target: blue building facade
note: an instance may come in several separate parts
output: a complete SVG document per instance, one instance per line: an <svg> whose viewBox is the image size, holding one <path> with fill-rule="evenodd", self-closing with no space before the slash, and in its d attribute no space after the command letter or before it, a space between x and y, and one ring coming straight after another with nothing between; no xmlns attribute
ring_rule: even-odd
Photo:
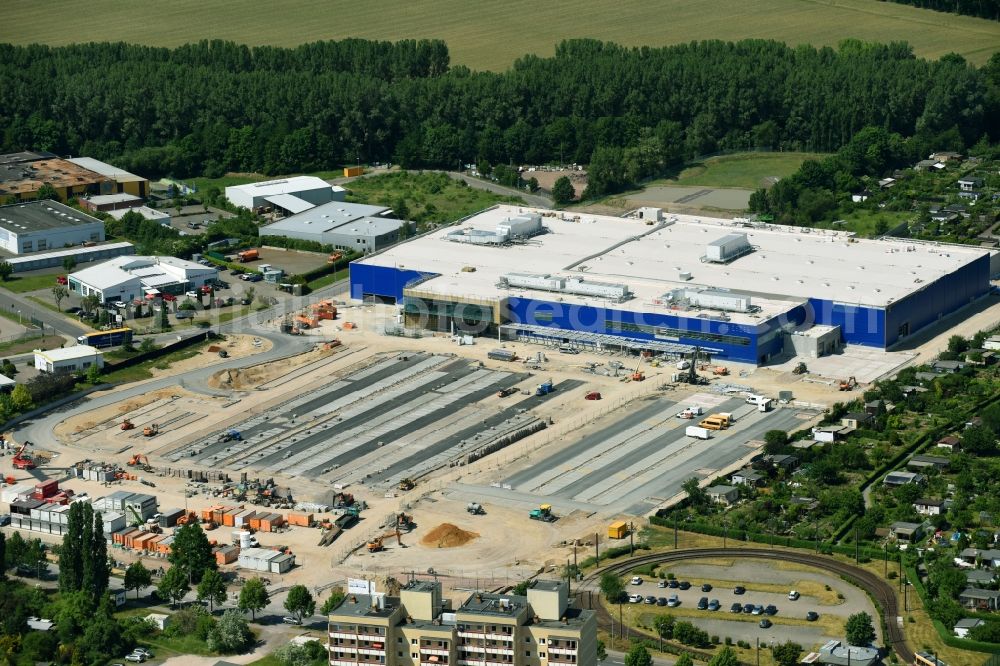
<svg viewBox="0 0 1000 666"><path fill-rule="evenodd" d="M574 331L616 336L642 341L669 342L701 349L717 358L759 364L782 352L787 333L819 325L839 326L843 342L884 349L987 293L989 289L989 257L985 255L961 268L925 285L919 290L885 308L865 306L815 298L789 305L789 310L755 324L735 324L718 315L712 318L648 312L638 312L531 298L497 296L498 321L516 330L517 324L553 329L551 339L560 340L559 331ZM357 299L403 302L405 289L438 274L408 268L379 266L355 262L350 265L351 297ZM449 317L461 310L461 295L446 298ZM439 304L422 304L419 309L444 311Z"/></svg>

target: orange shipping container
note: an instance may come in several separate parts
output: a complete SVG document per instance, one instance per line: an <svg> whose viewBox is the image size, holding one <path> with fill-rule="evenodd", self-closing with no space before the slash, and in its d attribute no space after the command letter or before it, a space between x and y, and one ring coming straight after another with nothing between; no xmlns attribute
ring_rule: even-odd
<svg viewBox="0 0 1000 666"><path fill-rule="evenodd" d="M166 537L163 535L156 535L152 538L151 538L144 543L144 549L150 553L154 553L157 551L159 543Z"/></svg>
<svg viewBox="0 0 1000 666"><path fill-rule="evenodd" d="M352 167L344 167L343 171L344 177L354 177L361 176L364 172L364 168L361 166L354 166Z"/></svg>
<svg viewBox="0 0 1000 666"><path fill-rule="evenodd" d="M311 526L313 522L313 514L289 513L287 519L288 524L291 525L307 527Z"/></svg>
<svg viewBox="0 0 1000 666"><path fill-rule="evenodd" d="M260 530L260 524L262 516L267 514L255 514L248 522L251 530Z"/></svg>

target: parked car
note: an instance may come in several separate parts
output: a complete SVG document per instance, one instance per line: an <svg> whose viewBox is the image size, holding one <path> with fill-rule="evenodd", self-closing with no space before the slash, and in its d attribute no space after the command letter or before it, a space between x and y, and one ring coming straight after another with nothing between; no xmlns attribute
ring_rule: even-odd
<svg viewBox="0 0 1000 666"><path fill-rule="evenodd" d="M191 291L186 291L185 296L194 300L197 300L199 296L198 292L193 290Z"/></svg>
<svg viewBox="0 0 1000 666"><path fill-rule="evenodd" d="M643 579L641 577L637 576L633 576L630 581L630 584L635 585L640 585L643 583Z"/></svg>
<svg viewBox="0 0 1000 666"><path fill-rule="evenodd" d="M282 622L286 624L290 624L297 625L301 624L300 620L296 617L290 616L286 616L282 618Z"/></svg>
<svg viewBox="0 0 1000 666"><path fill-rule="evenodd" d="M658 598L657 599L657 605L660 606L667 606L667 599L664 597L660 597Z"/></svg>
<svg viewBox="0 0 1000 666"><path fill-rule="evenodd" d="M681 602L676 594L669 597L667 603L668 607L675 607L679 606Z"/></svg>
<svg viewBox="0 0 1000 666"><path fill-rule="evenodd" d="M735 602L731 605L730 612L734 613L738 613L737 614L742 612L742 606L739 602Z"/></svg>
<svg viewBox="0 0 1000 666"><path fill-rule="evenodd" d="M743 604L743 613L749 614L753 612L754 608L754 605L749 603L745 603L747 604Z"/></svg>
<svg viewBox="0 0 1000 666"><path fill-rule="evenodd" d="M814 621L818 620L819 616L818 612L813 611L809 611L806 615L806 619L811 622Z"/></svg>
<svg viewBox="0 0 1000 666"><path fill-rule="evenodd" d="M773 616L777 614L778 610L775 605L769 605L764 608L764 614L769 616Z"/></svg>
<svg viewBox="0 0 1000 666"><path fill-rule="evenodd" d="M68 280L66 276L57 276L56 279L57 284L61 285L65 285L64 286L68 284Z"/></svg>
<svg viewBox="0 0 1000 666"><path fill-rule="evenodd" d="M745 593L745 591L746 591L744 586L735 586L733 590L733 593L737 595L741 595Z"/></svg>
<svg viewBox="0 0 1000 666"><path fill-rule="evenodd" d="M759 621L759 627L762 628L766 629L772 627L772 623L769 619L765 618Z"/></svg>
<svg viewBox="0 0 1000 666"><path fill-rule="evenodd" d="M125 660L130 662L141 663L145 662L146 658L144 654L138 653L131 653L125 656Z"/></svg>
<svg viewBox="0 0 1000 666"><path fill-rule="evenodd" d="M800 596L800 594L795 590L791 590L788 595L788 600L793 601L797 600Z"/></svg>
<svg viewBox="0 0 1000 666"><path fill-rule="evenodd" d="M701 597L696 605L699 610L707 610L708 606L708 597Z"/></svg>
<svg viewBox="0 0 1000 666"><path fill-rule="evenodd" d="M667 581L663 580L659 580L657 584L657 587L662 589L667 587Z"/></svg>
<svg viewBox="0 0 1000 666"><path fill-rule="evenodd" d="M656 600L655 596L649 595L651 596L646 596L644 602L647 604L651 605L655 605L656 601Z"/></svg>
<svg viewBox="0 0 1000 666"><path fill-rule="evenodd" d="M11 518L9 514L2 514L4 515L0 515L0 526L6 526L10 524Z"/></svg>
<svg viewBox="0 0 1000 666"><path fill-rule="evenodd" d="M628 601L631 603L641 603L643 600L643 596L639 594L630 594L628 597Z"/></svg>
<svg viewBox="0 0 1000 666"><path fill-rule="evenodd" d="M247 279L247 281L255 283L255 282L259 282L263 280L263 276L259 273L251 273Z"/></svg>
<svg viewBox="0 0 1000 666"><path fill-rule="evenodd" d="M753 615L759 615L763 614L764 610L764 608L762 605L758 604L758 605L753 606L752 611L751 611Z"/></svg>
<svg viewBox="0 0 1000 666"><path fill-rule="evenodd" d="M114 303L114 307L120 309L127 307L127 303L120 301L118 301Z"/></svg>
<svg viewBox="0 0 1000 666"><path fill-rule="evenodd" d="M713 589L711 584L707 583L703 583L700 588L702 592L709 592Z"/></svg>
<svg viewBox="0 0 1000 666"><path fill-rule="evenodd" d="M162 294L161 298L162 298L163 301L170 302L176 301L176 296L175 296L171 294Z"/></svg>
<svg viewBox="0 0 1000 666"><path fill-rule="evenodd" d="M68 308L67 307L66 312L70 314L78 314L83 309L77 306L73 306L73 307Z"/></svg>
<svg viewBox="0 0 1000 666"><path fill-rule="evenodd" d="M686 590L690 589L691 585L690 582L686 581L681 581L679 584L679 588L682 590Z"/></svg>
<svg viewBox="0 0 1000 666"><path fill-rule="evenodd" d="M677 589L679 586L679 581L675 579L669 579L668 582L668 587L672 589Z"/></svg>
<svg viewBox="0 0 1000 666"><path fill-rule="evenodd" d="M140 646L133 649L133 653L139 653L144 654L147 658L151 658L154 656L149 649Z"/></svg>
<svg viewBox="0 0 1000 666"><path fill-rule="evenodd" d="M713 611L718 611L721 605L718 599L712 599L708 605L708 610Z"/></svg>

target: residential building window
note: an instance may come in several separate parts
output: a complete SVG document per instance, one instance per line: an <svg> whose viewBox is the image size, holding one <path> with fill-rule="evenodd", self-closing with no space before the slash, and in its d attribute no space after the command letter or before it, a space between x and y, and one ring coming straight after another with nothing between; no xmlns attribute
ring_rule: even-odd
<svg viewBox="0 0 1000 666"><path fill-rule="evenodd" d="M411 639L411 644L413 645L417 645L418 643L418 639Z"/></svg>
<svg viewBox="0 0 1000 666"><path fill-rule="evenodd" d="M397 654L397 656L401 658L403 654L403 652L402 651L398 651Z"/></svg>
<svg viewBox="0 0 1000 666"><path fill-rule="evenodd" d="M546 639L544 638L540 638L538 642L543 645L546 644Z"/></svg>
<svg viewBox="0 0 1000 666"><path fill-rule="evenodd" d="M531 652L530 650L526 650L525 653L525 657L529 657L531 656Z"/></svg>
<svg viewBox="0 0 1000 666"><path fill-rule="evenodd" d="M540 652L539 655L540 658L546 658L546 653L544 652Z"/></svg>
<svg viewBox="0 0 1000 666"><path fill-rule="evenodd" d="M22 252L26 252L34 250L33 249L33 241L25 241L22 245Z"/></svg>
<svg viewBox="0 0 1000 666"><path fill-rule="evenodd" d="M43 239L38 240L38 250L43 250L47 249L47 241Z"/></svg>
<svg viewBox="0 0 1000 666"><path fill-rule="evenodd" d="M397 643L402 643L403 641L402 637L397 637Z"/></svg>
<svg viewBox="0 0 1000 666"><path fill-rule="evenodd" d="M419 654L415 652L411 653L411 658L417 659L418 657L419 659Z"/></svg>

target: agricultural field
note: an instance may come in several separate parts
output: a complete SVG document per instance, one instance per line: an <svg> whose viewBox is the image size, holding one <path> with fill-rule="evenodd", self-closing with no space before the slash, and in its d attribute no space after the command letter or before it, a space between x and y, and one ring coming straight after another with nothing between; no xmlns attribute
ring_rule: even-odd
<svg viewBox="0 0 1000 666"><path fill-rule="evenodd" d="M821 159L827 155L819 153L778 152L756 152L752 153L740 153L709 158L686 166L677 177L655 181L652 185L661 185L685 187L692 186L720 188L743 188L753 190L763 186L769 186L778 179L786 177L797 171L803 162L810 159Z"/></svg>
<svg viewBox="0 0 1000 666"><path fill-rule="evenodd" d="M933 58L955 51L977 65L985 63L1000 42L1000 23L873 0L832 0L823 3L798 0L762 0L748 4L739 0L718 0L709 13L700 2L626 0L609 9L607 3L590 0L575 3L569 11L563 4L516 0L504 3L479 3L445 0L408 3L379 0L361 3L338 3L334 11L326 0L290 0L280 3L256 3L250 12L240 0L219 0L211 3L183 0L167 3L129 3L127 14L118 0L93 0L84 14L72 11L77 4L62 0L49 3L10 0L6 3L0 41L61 45L93 41L128 41L160 46L174 46L203 39L225 39L244 43L289 46L320 40L354 37L369 39L439 38L448 41L453 63L477 69L503 70L524 54L551 55L558 39L588 37L635 45L660 46L697 40L759 38L832 47L847 37L880 42L908 41L919 56ZM74 21L52 21L53 16L73 14Z"/></svg>

